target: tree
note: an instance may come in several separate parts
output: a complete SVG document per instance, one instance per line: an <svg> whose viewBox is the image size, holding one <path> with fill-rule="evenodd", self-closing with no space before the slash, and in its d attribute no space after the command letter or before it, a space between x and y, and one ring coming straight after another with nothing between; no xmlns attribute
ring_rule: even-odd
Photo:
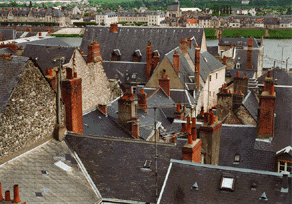
<svg viewBox="0 0 292 204"><path fill-rule="evenodd" d="M30 9L33 5L32 6L32 1L30 1L29 6Z"/></svg>

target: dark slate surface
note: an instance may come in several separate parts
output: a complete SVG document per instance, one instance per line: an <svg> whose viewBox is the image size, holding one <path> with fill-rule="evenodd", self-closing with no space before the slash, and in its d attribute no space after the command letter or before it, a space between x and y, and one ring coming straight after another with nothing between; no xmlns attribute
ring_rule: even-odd
<svg viewBox="0 0 292 204"><path fill-rule="evenodd" d="M146 63L142 63L138 62L139 63L131 62L116 62L110 61L112 62L107 61L103 61L103 66L106 74L109 79L118 79L123 83L127 83L144 84L147 82L146 73ZM133 76L133 74L136 74L136 77Z"/></svg>
<svg viewBox="0 0 292 204"><path fill-rule="evenodd" d="M275 86L276 97L275 112L276 115L274 123L275 123L274 133L274 137L272 142L273 146L273 150L276 152L287 146L292 146L292 102L291 104L292 98L292 87L281 87Z"/></svg>
<svg viewBox="0 0 292 204"><path fill-rule="evenodd" d="M160 60L162 60L165 54L179 45L181 38L195 37L200 47L202 41L203 33L203 29L187 28L170 28L148 27L119 27L118 33L111 33L109 27L87 26L84 34L80 48L87 56L88 49L88 45L96 41L100 46L102 58L106 61L110 61L110 56L114 49L119 49L121 53L121 61L133 61L133 55L135 51L139 49L142 53L142 57L141 62L146 61L146 49L149 40L151 42L153 51L158 50L160 54Z"/></svg>
<svg viewBox="0 0 292 204"><path fill-rule="evenodd" d="M8 48L2 48L1 50L0 48L0 53L8 53L15 54L15 53L12 49Z"/></svg>
<svg viewBox="0 0 292 204"><path fill-rule="evenodd" d="M236 77L237 71L239 72L240 77L242 77L244 73L247 76L245 77L252 78L253 78L255 73L255 71L253 70L245 70L235 69L233 70L226 70L226 76L229 77L233 78Z"/></svg>
<svg viewBox="0 0 292 204"><path fill-rule="evenodd" d="M99 110L95 110L85 115L83 115L83 128L84 134L89 135L102 136L106 135L107 136L119 137L126 138L133 138L130 134L123 129L115 122L109 117L102 114Z"/></svg>
<svg viewBox="0 0 292 204"><path fill-rule="evenodd" d="M23 46L24 49L28 44L38 45L49 46L57 46L66 47L70 47L70 45L62 40L58 38L54 38L56 37L52 38L47 38L40 40L29 41L27 42L21 43L17 43L18 47Z"/></svg>
<svg viewBox="0 0 292 204"><path fill-rule="evenodd" d="M256 127L249 126L235 125L223 125L222 128L220 144L219 165L225 166L229 166L241 168L252 168L253 160L253 154L254 144L256 136ZM234 157L236 154L240 154L240 160L239 164L234 164Z"/></svg>
<svg viewBox="0 0 292 204"><path fill-rule="evenodd" d="M64 56L66 59L64 64L68 63L70 60L72 56L75 49L76 48L70 47L58 47L52 46L38 45L28 44L25 48L23 54L23 56L25 56L29 57L35 61L40 68L43 74L45 75L46 73L46 69L49 68L53 68L60 65L59 64L58 62L54 62L53 59L60 56Z"/></svg>
<svg viewBox="0 0 292 204"><path fill-rule="evenodd" d="M227 204L236 203L240 204L255 203L269 203L286 204L291 203L291 175L289 179L289 193L281 193L280 191L283 184L282 174L270 172L266 173L262 171L257 171L209 165L205 165L183 161L171 160L172 166L168 177L166 181L166 185L162 195L162 199L159 203L177 204L190 203L206 203ZM234 191L221 190L220 187L222 176L226 174L231 175L235 177ZM265 191L268 201L264 201L258 200ZM199 190L191 189L191 188L195 182L197 182ZM257 186L256 190L251 190L251 185L255 182Z"/></svg>
<svg viewBox="0 0 292 204"><path fill-rule="evenodd" d="M275 172L276 170L275 165L277 164L275 155L276 156L275 152L263 150L254 149L253 154L254 159L253 160L253 167L252 169L262 170L266 171L270 171Z"/></svg>
<svg viewBox="0 0 292 204"><path fill-rule="evenodd" d="M189 92L186 90L179 90L171 89L170 93L170 97L172 98L175 103L180 103L185 104L188 108L195 104L196 102L196 101L193 96L191 96Z"/></svg>
<svg viewBox="0 0 292 204"><path fill-rule="evenodd" d="M285 69L280 69L276 68L276 69L271 70L271 76L273 77L274 81L277 79L277 84L280 85L286 85L291 86L292 84L292 78L291 74L286 72ZM264 74L258 78L258 83L260 84L264 84L264 80L267 75L267 73Z"/></svg>
<svg viewBox="0 0 292 204"><path fill-rule="evenodd" d="M9 100L11 94L13 90L16 86L20 78L21 73L24 69L27 64L28 58L26 57L17 56L13 56L12 60L11 61L5 60L7 59L0 58L0 113L3 111L7 104Z"/></svg>
<svg viewBox="0 0 292 204"><path fill-rule="evenodd" d="M234 61L234 70L245 70L246 69L247 55L247 50L240 49L236 49ZM258 68L258 63L259 51L257 50L252 50L252 66L253 66L252 70L256 71ZM236 63L239 62L240 64L240 68L238 69L236 67Z"/></svg>
<svg viewBox="0 0 292 204"><path fill-rule="evenodd" d="M218 56L218 46L209 46L211 47L207 47L207 51L214 56Z"/></svg>
<svg viewBox="0 0 292 204"><path fill-rule="evenodd" d="M257 120L258 111L259 103L255 95L252 91L248 90L248 93L246 97L243 102L244 107L245 107L254 119Z"/></svg>
<svg viewBox="0 0 292 204"><path fill-rule="evenodd" d="M222 37L221 41L219 42L219 46L230 46L231 42L232 43L234 47L236 45L240 42L243 47L247 47L248 46L248 42L249 38L234 38ZM253 47L258 48L259 46L256 38L253 38Z"/></svg>
<svg viewBox="0 0 292 204"><path fill-rule="evenodd" d="M103 198L114 198L137 201L148 202L155 203L155 179L154 172L144 172L139 169L143 167L145 160L152 160L151 169L154 170L155 166L155 161L154 157L155 151L155 147L154 143L146 142L139 140L125 140L101 137L92 138L88 138L85 136L73 136L71 133L66 136L66 140L71 148L77 153L96 186ZM171 158L182 159L182 155L181 150L186 141L177 141L177 145L158 145L157 149L158 151L158 192L160 192L167 170Z"/></svg>
<svg viewBox="0 0 292 204"><path fill-rule="evenodd" d="M12 40L16 39L17 31L16 31L13 29L0 29L0 33L2 37L2 41L11 40Z"/></svg>

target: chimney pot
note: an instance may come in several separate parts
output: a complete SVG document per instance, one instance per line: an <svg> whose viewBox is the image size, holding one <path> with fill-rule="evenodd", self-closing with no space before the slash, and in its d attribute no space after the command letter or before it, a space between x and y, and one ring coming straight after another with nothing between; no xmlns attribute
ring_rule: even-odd
<svg viewBox="0 0 292 204"><path fill-rule="evenodd" d="M14 185L14 196L13 203L16 203L21 202L19 194L19 186L18 185Z"/></svg>
<svg viewBox="0 0 292 204"><path fill-rule="evenodd" d="M236 76L238 79L239 77L239 71L237 71Z"/></svg>
<svg viewBox="0 0 292 204"><path fill-rule="evenodd" d="M172 139L172 143L175 143L176 141L176 137L174 133L173 132Z"/></svg>
<svg viewBox="0 0 292 204"><path fill-rule="evenodd" d="M193 144L192 137L192 136L189 132L188 134L188 144Z"/></svg>
<svg viewBox="0 0 292 204"><path fill-rule="evenodd" d="M11 200L10 195L10 191L8 190L6 191L5 192L5 201L10 201Z"/></svg>
<svg viewBox="0 0 292 204"><path fill-rule="evenodd" d="M242 94L242 92L243 91L239 90L239 94Z"/></svg>
<svg viewBox="0 0 292 204"><path fill-rule="evenodd" d="M267 77L271 77L271 71L268 71L267 76Z"/></svg>
<svg viewBox="0 0 292 204"><path fill-rule="evenodd" d="M208 119L209 115L206 111L206 113L204 113L204 123L208 123Z"/></svg>
<svg viewBox="0 0 292 204"><path fill-rule="evenodd" d="M4 199L2 193L2 184L0 182L0 201L2 201Z"/></svg>

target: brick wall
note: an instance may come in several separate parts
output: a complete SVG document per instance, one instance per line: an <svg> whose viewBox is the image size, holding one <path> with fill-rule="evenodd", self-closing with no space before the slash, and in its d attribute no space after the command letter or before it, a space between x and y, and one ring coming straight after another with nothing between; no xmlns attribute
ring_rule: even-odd
<svg viewBox="0 0 292 204"><path fill-rule="evenodd" d="M41 141L52 137L53 132L56 122L56 97L55 93L38 68L37 69L30 60L21 75L18 83L11 95L7 105L0 115L0 161L13 157L23 150L31 148ZM61 107L63 115L64 115L64 106ZM65 121L63 117L61 121Z"/></svg>

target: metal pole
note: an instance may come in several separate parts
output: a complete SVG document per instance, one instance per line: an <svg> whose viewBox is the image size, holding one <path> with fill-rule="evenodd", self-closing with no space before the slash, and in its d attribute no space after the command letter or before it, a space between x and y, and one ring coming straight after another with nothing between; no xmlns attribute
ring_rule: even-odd
<svg viewBox="0 0 292 204"><path fill-rule="evenodd" d="M286 60L286 71L288 72L289 71L288 68L288 62L289 56Z"/></svg>
<svg viewBox="0 0 292 204"><path fill-rule="evenodd" d="M156 120L156 107L154 107L154 123L155 133L154 131L155 137L155 173L156 179L155 183L156 193L156 203L158 199L158 179L157 164L158 155L157 152L157 135Z"/></svg>
<svg viewBox="0 0 292 204"><path fill-rule="evenodd" d="M61 80L61 59L59 59L59 67L57 71L57 125L60 125L61 119L60 101L61 99L61 86L60 88L61 84L60 86Z"/></svg>

